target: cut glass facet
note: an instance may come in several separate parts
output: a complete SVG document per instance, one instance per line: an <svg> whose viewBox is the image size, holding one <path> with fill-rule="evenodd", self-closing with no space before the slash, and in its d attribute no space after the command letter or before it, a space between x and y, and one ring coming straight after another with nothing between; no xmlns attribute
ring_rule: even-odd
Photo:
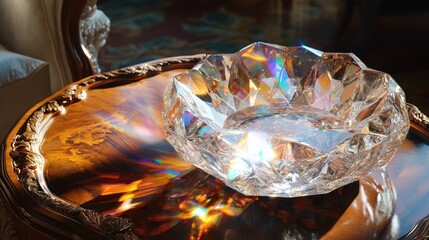
<svg viewBox="0 0 429 240"><path fill-rule="evenodd" d="M404 92L388 74L368 68L353 54L339 53L325 53L305 46L297 47L286 47L259 42L251 45L234 54L210 55L191 70L175 77L165 91L163 116L166 126L167 139L184 158L243 194L251 195L291 197L326 193L356 180L366 175L374 168L381 168L386 165L406 136L409 126Z"/></svg>

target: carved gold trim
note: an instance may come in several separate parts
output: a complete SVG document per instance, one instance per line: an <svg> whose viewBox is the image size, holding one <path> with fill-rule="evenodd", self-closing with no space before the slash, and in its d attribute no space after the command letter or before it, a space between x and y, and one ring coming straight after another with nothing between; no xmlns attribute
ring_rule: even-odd
<svg viewBox="0 0 429 240"><path fill-rule="evenodd" d="M429 215L417 222L410 232L400 238L400 240L404 240L411 239L415 240L422 239L428 239L429 237Z"/></svg>
<svg viewBox="0 0 429 240"><path fill-rule="evenodd" d="M407 103L407 109L409 117L411 124L415 124L413 125L421 132L425 135L428 135L429 131L429 118L424 114L415 106L411 104Z"/></svg>
<svg viewBox="0 0 429 240"><path fill-rule="evenodd" d="M63 92L44 104L31 114L12 141L12 149L10 153L13 169L20 183L30 196L35 202L54 211L76 220L86 226L115 239L138 239L131 231L133 224L130 219L101 214L95 211L72 205L54 196L43 189L44 184L43 167L45 162L44 157L38 152L44 137L44 130L51 119L67 109L65 107L83 99L87 90L115 81L136 81L153 76L165 71L182 68L191 68L206 55L189 56L163 59L114 71L92 76L67 87Z"/></svg>

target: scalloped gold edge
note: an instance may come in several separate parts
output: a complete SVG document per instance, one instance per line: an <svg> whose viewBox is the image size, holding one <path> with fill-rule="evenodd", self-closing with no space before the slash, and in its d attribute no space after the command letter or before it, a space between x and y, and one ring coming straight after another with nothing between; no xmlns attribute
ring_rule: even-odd
<svg viewBox="0 0 429 240"><path fill-rule="evenodd" d="M414 105L409 103L407 103L407 110L411 125L417 130L421 133L426 136L429 136L429 118L423 113Z"/></svg>

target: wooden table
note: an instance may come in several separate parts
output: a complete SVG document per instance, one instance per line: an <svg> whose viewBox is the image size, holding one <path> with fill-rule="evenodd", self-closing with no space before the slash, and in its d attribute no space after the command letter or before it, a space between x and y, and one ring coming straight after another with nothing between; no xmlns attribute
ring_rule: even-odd
<svg viewBox="0 0 429 240"><path fill-rule="evenodd" d="M316 237L324 239L339 239L398 238L407 234L408 238L425 236L426 217L429 213L429 184L426 180L429 169L428 119L412 106L408 106L413 126L408 137L384 172L378 171L361 180L324 195L288 199L244 196L226 187L219 181L181 160L164 138L161 114L162 104L162 94L167 83L173 76L194 66L204 55L193 56L164 59L86 78L67 87L29 110L10 133L2 147L0 182L0 239L219 239L278 239L304 237ZM411 232L412 227L421 219L420 225Z"/></svg>

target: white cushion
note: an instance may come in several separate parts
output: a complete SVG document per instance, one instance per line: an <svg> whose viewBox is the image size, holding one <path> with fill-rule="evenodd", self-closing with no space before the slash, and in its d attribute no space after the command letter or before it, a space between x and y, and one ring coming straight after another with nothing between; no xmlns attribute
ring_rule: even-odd
<svg viewBox="0 0 429 240"><path fill-rule="evenodd" d="M23 79L31 75L33 71L34 71L46 63L43 61L25 56L20 54L14 53L7 50L0 44L0 87L13 82L17 80Z"/></svg>

